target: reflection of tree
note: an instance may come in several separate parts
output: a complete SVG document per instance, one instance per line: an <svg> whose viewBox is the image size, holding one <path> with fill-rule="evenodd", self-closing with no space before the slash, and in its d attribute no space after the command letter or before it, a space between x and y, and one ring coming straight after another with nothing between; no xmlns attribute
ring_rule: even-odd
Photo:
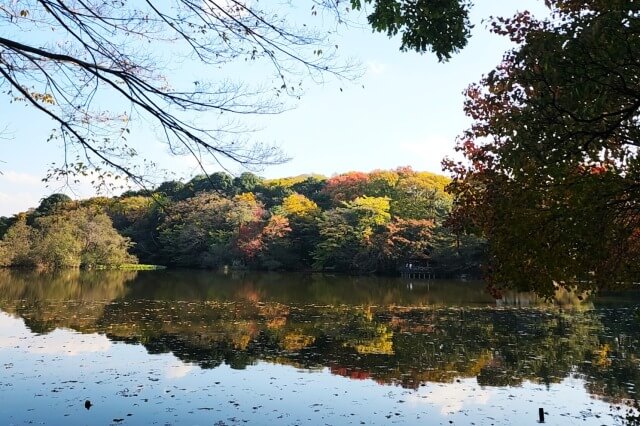
<svg viewBox="0 0 640 426"><path fill-rule="evenodd" d="M33 301L38 300L59 300L96 301L111 300L121 297L126 293L125 284L133 280L137 276L137 271L121 271L115 270L93 271L82 271L74 269L55 271L33 271L4 269L0 268L0 300L17 300L21 299Z"/></svg>
<svg viewBox="0 0 640 426"><path fill-rule="evenodd" d="M101 316L105 305L111 301L124 296L127 291L126 284L136 277L137 272L109 270L103 271L82 271L75 269L68 269L57 271L21 271L0 269L0 307L5 311L20 315L34 332L44 333L51 331L57 327L67 327L86 332L98 331L95 327L96 318Z"/></svg>
<svg viewBox="0 0 640 426"><path fill-rule="evenodd" d="M638 399L637 391L640 387L640 335L638 331L638 323L637 310L629 308L616 310L604 309L599 311L601 321L605 326L603 332L598 337L598 346L592 347L586 354L584 362L580 370L587 378L588 388L591 393L600 397L606 401L618 403L624 400Z"/></svg>
<svg viewBox="0 0 640 426"><path fill-rule="evenodd" d="M0 290L9 301L1 301L3 310L20 315L34 332L44 332L63 326L86 332L102 332L112 340L144 345L150 353L172 353L183 361L211 369L225 363L235 368L243 368L259 360L313 369L328 367L333 373L360 379L369 378L378 382L416 388L426 382L449 382L461 377L476 377L479 384L486 386L517 386L526 380L547 384L557 383L569 375L584 376L589 391L603 399L616 402L633 397L640 382L640 334L634 309L563 310L551 307L519 309L501 308L388 307L335 305L296 305L268 301L281 297L263 282L238 278L237 285L217 288L205 280L191 292L191 300L178 301L171 286L158 282L158 297L152 295L142 300L140 282L124 283L133 276L116 272L73 275L58 278L48 275L23 275L0 271ZM49 280L50 288L44 283L33 285L24 281L44 278ZM310 285L316 292L321 290L316 281ZM218 299L211 295L224 295Z"/></svg>
<svg viewBox="0 0 640 426"><path fill-rule="evenodd" d="M177 271L167 270L141 273L130 287L130 297L160 300L209 300L230 301L245 300L255 302L276 302L285 304L350 305L386 305L395 304L417 306L438 304L443 305L476 303L474 304L492 305L496 302L486 291L483 283L475 282L441 281L428 283L423 281L411 283L388 277L368 277L332 276L319 274L267 273L236 272L229 274L225 274L208 271ZM537 298L533 303L541 303Z"/></svg>

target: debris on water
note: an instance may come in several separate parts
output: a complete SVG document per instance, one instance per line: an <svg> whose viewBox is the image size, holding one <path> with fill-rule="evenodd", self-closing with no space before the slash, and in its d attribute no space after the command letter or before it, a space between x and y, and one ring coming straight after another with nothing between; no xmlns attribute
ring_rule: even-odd
<svg viewBox="0 0 640 426"><path fill-rule="evenodd" d="M398 424L414 424L431 417L436 424L507 424L508 420L523 413L535 424L535 408L542 407L568 421L580 418L592 426L623 418L623 412L606 413L607 406L634 397L640 382L634 373L640 365L637 319L623 308L607 309L597 306L576 312L533 306L527 308L481 306L452 308L447 306L353 306L328 303L292 306L265 301L257 303L208 300L216 295L206 294L207 301L115 299L108 303L71 302L50 303L45 301L20 309L0 304L0 340L10 342L11 357L0 362L0 369L12 377L0 380L0 419L17 388L40 391L34 401L40 404L27 412L35 423L46 420L52 406L76 406L83 396L99 398L99 408L91 414L96 423L109 423L114 413L125 415L124 419L114 419L111 424L125 424L130 409L141 422L154 413L166 417L187 414L185 423L277 423L276 416L290 424L345 424L345 417L357 425L384 420ZM53 423L81 423L72 412L70 421L63 421L61 411ZM562 394L572 395L570 410ZM517 413L520 402L531 408ZM76 313L92 310L86 317Z"/></svg>

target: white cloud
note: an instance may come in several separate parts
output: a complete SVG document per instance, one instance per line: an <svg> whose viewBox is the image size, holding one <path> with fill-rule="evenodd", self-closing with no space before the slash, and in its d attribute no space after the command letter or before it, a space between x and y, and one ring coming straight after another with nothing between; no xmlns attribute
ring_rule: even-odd
<svg viewBox="0 0 640 426"><path fill-rule="evenodd" d="M40 177L26 173L22 173L13 171L3 171L0 175L0 182L19 185L38 186L42 186L42 182Z"/></svg>
<svg viewBox="0 0 640 426"><path fill-rule="evenodd" d="M10 314L0 311L0 338L4 338L6 334L10 333L15 329L22 326L23 328L23 321L20 319ZM3 347L0 343L0 347Z"/></svg>
<svg viewBox="0 0 640 426"><path fill-rule="evenodd" d="M166 374L167 379L175 379L184 377L190 373L194 368L192 365L189 365L180 363L178 364L174 364L167 367Z"/></svg>
<svg viewBox="0 0 640 426"><path fill-rule="evenodd" d="M33 174L18 172L11 170L3 170L0 176L0 216L9 216L38 205L40 200L46 192L45 184L41 181L41 177Z"/></svg>
<svg viewBox="0 0 640 426"><path fill-rule="evenodd" d="M39 194L28 192L13 192L15 193L0 192L0 216L10 216L16 213L27 210L31 207L35 207L39 204L39 200L43 197ZM20 191L19 187L17 191Z"/></svg>
<svg viewBox="0 0 640 426"><path fill-rule="evenodd" d="M110 349L111 343L104 335L88 334L78 334L72 333L66 330L60 330L58 329L44 336L34 336L33 339L37 341L33 343L30 352L32 353L58 355L75 356L83 353L106 352ZM43 340L40 346L37 340Z"/></svg>
<svg viewBox="0 0 640 426"><path fill-rule="evenodd" d="M447 156L456 158L456 154L454 150L455 141L453 139L438 135L423 137L419 140L402 142L398 145L399 150L407 154L411 160L412 164L415 164L414 168L421 170L426 170L437 173L442 173L441 161Z"/></svg>
<svg viewBox="0 0 640 426"><path fill-rule="evenodd" d="M411 404L431 404L440 407L440 411L442 415L452 414L460 411L468 405L487 405L495 391L481 388L477 383L475 379L463 379L459 382L444 384L431 384L427 387L421 388L419 392L411 395L408 400Z"/></svg>
<svg viewBox="0 0 640 426"><path fill-rule="evenodd" d="M57 329L50 333L45 335L31 335L26 329L22 320L13 317L7 314L0 314L0 349L12 348L24 345L24 339L25 335L29 335L29 341L28 352L34 354L60 355L63 356L76 356L84 353L105 352L111 348L111 343L104 335L90 334L81 334L66 330Z"/></svg>
<svg viewBox="0 0 640 426"><path fill-rule="evenodd" d="M386 73L388 69L388 65L387 64L376 61L369 61L366 63L367 67L367 74L373 75L374 76L378 76Z"/></svg>

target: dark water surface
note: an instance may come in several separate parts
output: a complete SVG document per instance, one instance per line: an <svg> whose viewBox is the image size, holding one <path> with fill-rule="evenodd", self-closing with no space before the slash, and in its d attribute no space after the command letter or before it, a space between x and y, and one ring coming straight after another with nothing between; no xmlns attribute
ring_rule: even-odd
<svg viewBox="0 0 640 426"><path fill-rule="evenodd" d="M559 295L557 304L546 304L531 295L513 293L498 302L485 293L482 283L339 277L287 274L223 274L187 271L32 273L0 270L0 424L87 424L318 425L365 424L466 425L537 424L539 406L546 410L546 424L604 425L625 423L628 408L640 385L640 299L636 294L609 295L581 302L568 295Z"/></svg>

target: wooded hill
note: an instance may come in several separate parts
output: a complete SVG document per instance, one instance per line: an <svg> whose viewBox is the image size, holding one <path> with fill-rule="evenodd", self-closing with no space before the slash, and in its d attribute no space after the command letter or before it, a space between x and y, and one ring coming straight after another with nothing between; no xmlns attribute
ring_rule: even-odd
<svg viewBox="0 0 640 426"><path fill-rule="evenodd" d="M75 201L61 194L55 194L43 200L37 208L8 218L0 218L0 266L80 267L115 266L136 261L178 267L212 268L229 267L272 270L311 270L356 273L394 274L407 263L433 266L438 276L478 275L484 252L484 242L469 235L455 234L445 227L445 221L451 209L452 199L444 190L449 181L443 176L400 167L395 170L378 170L370 173L352 172L330 177L308 175L277 179L264 179L247 172L235 178L223 172L197 176L185 183L176 181L164 182L152 191L130 191L114 198L98 197Z"/></svg>

